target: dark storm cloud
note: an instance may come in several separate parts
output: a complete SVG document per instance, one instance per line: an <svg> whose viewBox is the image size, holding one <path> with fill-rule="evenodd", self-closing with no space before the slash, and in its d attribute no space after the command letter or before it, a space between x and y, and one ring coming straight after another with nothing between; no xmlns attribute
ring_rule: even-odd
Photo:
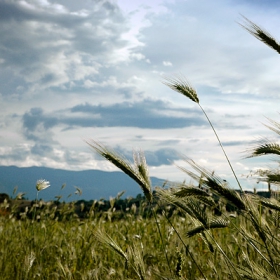
<svg viewBox="0 0 280 280"><path fill-rule="evenodd" d="M154 166L167 165L171 165L174 160L178 160L180 157L179 153L175 149L167 148L163 148L158 150L157 150L154 152L150 152L152 151L145 152L146 160L148 165Z"/></svg>
<svg viewBox="0 0 280 280"><path fill-rule="evenodd" d="M164 141L160 141L159 145L164 146L174 146L179 144L180 142L180 140L162 140Z"/></svg>
<svg viewBox="0 0 280 280"><path fill-rule="evenodd" d="M43 111L42 108L31 108L30 111L25 113L22 117L23 134L26 138L26 139L34 141L39 141L37 142L41 144L37 147L33 147L35 152L41 150L47 148L44 146L45 147L41 146L47 143L47 145L54 144L55 142L52 138L53 134L48 130L58 124L59 122L58 118L51 116L46 116Z"/></svg>
<svg viewBox="0 0 280 280"><path fill-rule="evenodd" d="M52 146L44 144L38 144L40 143L36 144L31 148L31 153L34 154L41 156L49 156L52 152L53 154L53 150Z"/></svg>
<svg viewBox="0 0 280 280"><path fill-rule="evenodd" d="M248 114L240 114L236 115L230 114L225 114L225 117L228 118L232 119L235 118L241 118L246 119L247 117L247 119L251 116Z"/></svg>
<svg viewBox="0 0 280 280"><path fill-rule="evenodd" d="M185 109L173 107L168 103L157 100L149 100L147 99L139 102L127 102L111 105L92 105L87 103L85 104L78 105L70 109L70 115L68 111L63 114L59 113L45 114L41 108L33 108L22 116L22 121L24 130L29 133L39 130L48 130L53 127L59 125L64 125L66 130L76 127L133 127L155 129L159 129L178 128L192 126L202 126L206 124L205 120L202 119L198 110L190 108L185 108ZM179 112L181 116L176 116Z"/></svg>
<svg viewBox="0 0 280 280"><path fill-rule="evenodd" d="M22 118L23 123L23 127L28 129L30 131L35 131L38 126L42 124L43 124L43 126L46 130L54 126L58 123L58 119L57 118L48 116L47 118L45 115L44 117L42 108L32 108L29 112L25 113Z"/></svg>
<svg viewBox="0 0 280 280"><path fill-rule="evenodd" d="M175 160L181 159L182 157L179 152L172 148L162 148L154 151L146 150L142 150L140 151L144 154L148 166L172 165L172 162ZM133 161L133 153L134 151L130 151L119 146L113 149L116 153L122 157L126 158L128 160L132 163ZM96 159L99 160L104 160L104 158L103 158L98 155L96 155ZM137 150L134 152L138 152L138 150Z"/></svg>
<svg viewBox="0 0 280 280"><path fill-rule="evenodd" d="M19 5L19 3L5 0L0 2L0 22L5 22L8 20L13 20L20 21L28 19L30 20L35 18L36 14L32 10L24 8L24 6Z"/></svg>
<svg viewBox="0 0 280 280"><path fill-rule="evenodd" d="M195 109L172 108L169 103L167 103L157 100L149 100L147 99L140 102L126 102L107 106L101 105L92 105L88 103L76 106L71 109L71 112L76 113L84 113L89 115L99 115L100 117L93 120L92 126L124 126L128 127L151 128L158 129L177 128L191 126L200 126L205 124L205 122L202 118L198 116L199 111ZM179 112L184 112L184 116L168 116L168 112L175 114Z"/></svg>
<svg viewBox="0 0 280 280"><path fill-rule="evenodd" d="M63 111L45 114L41 108L33 108L22 116L22 122L25 134L30 140L35 140L36 136L33 132L46 131L58 125L62 126L64 131L78 127L131 127L147 129L165 129L203 126L207 126L208 124L201 114L198 108L182 108L175 107L170 103L157 100L146 99L136 102L126 102L109 105L93 105L88 103L77 105L69 109ZM220 128L243 129L248 129L249 127L245 125L226 122L224 120L217 122L216 127Z"/></svg>
<svg viewBox="0 0 280 280"><path fill-rule="evenodd" d="M256 141L252 141L254 140L250 141L227 141L222 143L224 147L225 146L248 146L256 143Z"/></svg>
<svg viewBox="0 0 280 280"><path fill-rule="evenodd" d="M22 162L30 160L31 157L34 162L36 162L39 164L45 164L48 162L53 161L61 163L66 160L69 165L76 164L80 165L84 163L89 158L82 155L69 150L63 146L55 144L51 144L45 143L46 144L37 143L31 146L26 146L20 145L16 146L12 149L5 153L0 153L0 160L9 161L13 160L13 165L16 163L20 165L22 164ZM59 149L60 153L58 155L56 151Z"/></svg>
<svg viewBox="0 0 280 280"><path fill-rule="evenodd" d="M64 125L66 129L77 127L112 127L116 126L127 127L136 127L141 128L160 129L177 128L191 126L201 126L207 123L200 117L200 113L197 109L188 108L184 109L171 107L171 104L160 101L150 100L144 100L136 103L127 102L111 105L93 105L86 103L87 104L78 105L70 109L70 113L66 118L65 113L62 117L59 113L48 114L44 114L42 108L33 108L22 116L22 121L25 131L29 133L39 130L48 130L58 125ZM182 116L174 116L177 112L185 114ZM35 137L33 134L29 134L29 138ZM169 115L171 113L174 115Z"/></svg>
<svg viewBox="0 0 280 280"><path fill-rule="evenodd" d="M230 122L226 122L222 120L220 122L216 124L215 122L215 127L217 128L221 128L234 129L247 130L252 129L252 127L246 124L241 124Z"/></svg>

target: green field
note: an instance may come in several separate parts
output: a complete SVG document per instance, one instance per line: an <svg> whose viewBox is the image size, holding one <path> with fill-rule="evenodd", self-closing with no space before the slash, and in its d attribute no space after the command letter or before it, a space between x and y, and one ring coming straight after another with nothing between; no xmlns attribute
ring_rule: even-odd
<svg viewBox="0 0 280 280"><path fill-rule="evenodd" d="M5 201L1 204L0 235L0 279L279 279L280 267L279 241L280 203L274 198L269 199L252 194L239 195L239 193L228 189L215 178L211 183L212 187L176 186L170 189L158 188L152 195L152 202L150 203L142 197L132 200L111 199L104 208L105 201L93 201L90 208L87 202L62 204L46 203L39 201L27 206L23 212L18 213L15 201ZM204 184L209 184L210 178Z"/></svg>

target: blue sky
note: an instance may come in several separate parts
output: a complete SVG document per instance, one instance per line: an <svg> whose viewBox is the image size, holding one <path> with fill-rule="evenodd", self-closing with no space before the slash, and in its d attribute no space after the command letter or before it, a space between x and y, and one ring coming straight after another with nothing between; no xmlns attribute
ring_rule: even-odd
<svg viewBox="0 0 280 280"><path fill-rule="evenodd" d="M271 165L269 158L244 160L244 151L249 148L261 137L275 137L263 124L267 122L266 117L279 121L280 78L280 57L272 50L257 40L242 28L238 23L244 23L243 15L262 27L279 39L280 1L244 1L222 0L213 1L177 0L134 1L122 0L117 1L35 0L1 0L0 5L0 100L1 104L0 121L0 165L33 166L42 166L72 170L92 169L115 170L113 166L95 155L84 140L94 139L115 149L129 158L134 150L140 149L145 152L151 175L170 180L183 180L187 178L175 165L187 167L183 156L191 158L199 164L230 180L232 176L214 135L196 104L162 84L163 76L183 75L197 90L201 104L211 119L239 176L247 175L250 170ZM255 182L243 182L255 186Z"/></svg>

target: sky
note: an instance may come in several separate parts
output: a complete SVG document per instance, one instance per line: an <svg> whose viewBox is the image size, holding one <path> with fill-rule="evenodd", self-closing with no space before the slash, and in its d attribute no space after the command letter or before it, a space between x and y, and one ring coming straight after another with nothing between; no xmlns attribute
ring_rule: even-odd
<svg viewBox="0 0 280 280"><path fill-rule="evenodd" d="M189 168L186 159L192 159L199 165L213 171L236 187L232 174L210 126L197 104L163 84L164 77L183 76L196 89L201 104L217 131L235 171L245 186L260 188L251 177L247 178L251 170L270 167L273 163L270 158L245 159L246 153L262 137L275 139L275 135L265 127L268 118L279 121L280 78L280 58L278 54L252 36L240 25L245 23L244 16L263 28L280 40L279 28L280 22L280 2L255 0L219 0L215 1L201 0L121 0L117 1L95 0L0 0L0 165L5 166L15 165L20 167L39 166L70 170L98 169L108 171L117 170L114 166L96 155L86 142L92 139L112 148L129 159L134 151L142 150L145 154L151 175L173 181L189 180L187 175L177 167Z"/></svg>

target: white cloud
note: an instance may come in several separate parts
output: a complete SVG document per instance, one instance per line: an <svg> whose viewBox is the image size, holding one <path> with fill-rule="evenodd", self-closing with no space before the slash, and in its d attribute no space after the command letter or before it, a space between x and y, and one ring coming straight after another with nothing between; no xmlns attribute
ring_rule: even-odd
<svg viewBox="0 0 280 280"><path fill-rule="evenodd" d="M131 58L135 58L137 60L141 60L145 59L145 56L143 54L139 53L132 53L131 56Z"/></svg>
<svg viewBox="0 0 280 280"><path fill-rule="evenodd" d="M172 91L161 83L161 75L183 74L197 90L202 104L216 127L232 161L236 162L240 173L250 169L254 165L253 161L240 166L240 150L258 136L267 132L258 122L263 121L262 114L277 119L277 107L280 89L279 74L280 68L277 54L240 27L236 22L241 20L240 12L278 37L279 18L272 1L264 7L258 5L253 1L196 1L192 0L156 1L96 1L85 1L43 0L27 1L0 1L0 64L0 96L2 107L0 118L1 134L0 164L24 166L39 164L51 167L73 169L100 168L111 169L107 163L95 159L82 139L92 137L114 147L124 146L128 150L139 147L150 152L165 148L173 148L207 166L230 177L230 171L224 171L225 166L224 159L210 128L194 121L202 120L196 109L196 105L182 95ZM188 117L194 119L192 126L157 130L147 128L147 112L151 115L159 113L170 118L162 119L163 124L157 119L158 125L170 127L171 119ZM35 109L42 109L41 122L36 131L24 130L22 117ZM185 177L177 168L165 165L152 168L152 172L160 178L162 173L172 179ZM71 115L70 108L85 105L100 112L86 113L93 119L86 119L84 111ZM103 118L103 127L90 123L95 117ZM111 125L115 120L127 120L128 126L121 124ZM129 115L128 105L138 111ZM51 119L56 118L58 125L50 126ZM134 119L138 127L130 125ZM166 102L169 106L163 107L161 102ZM132 106L140 103L142 108ZM25 128L33 127L31 122ZM83 127L81 121L88 123Z"/></svg>
<svg viewBox="0 0 280 280"><path fill-rule="evenodd" d="M163 61L163 65L166 66L172 66L173 64L169 61Z"/></svg>

